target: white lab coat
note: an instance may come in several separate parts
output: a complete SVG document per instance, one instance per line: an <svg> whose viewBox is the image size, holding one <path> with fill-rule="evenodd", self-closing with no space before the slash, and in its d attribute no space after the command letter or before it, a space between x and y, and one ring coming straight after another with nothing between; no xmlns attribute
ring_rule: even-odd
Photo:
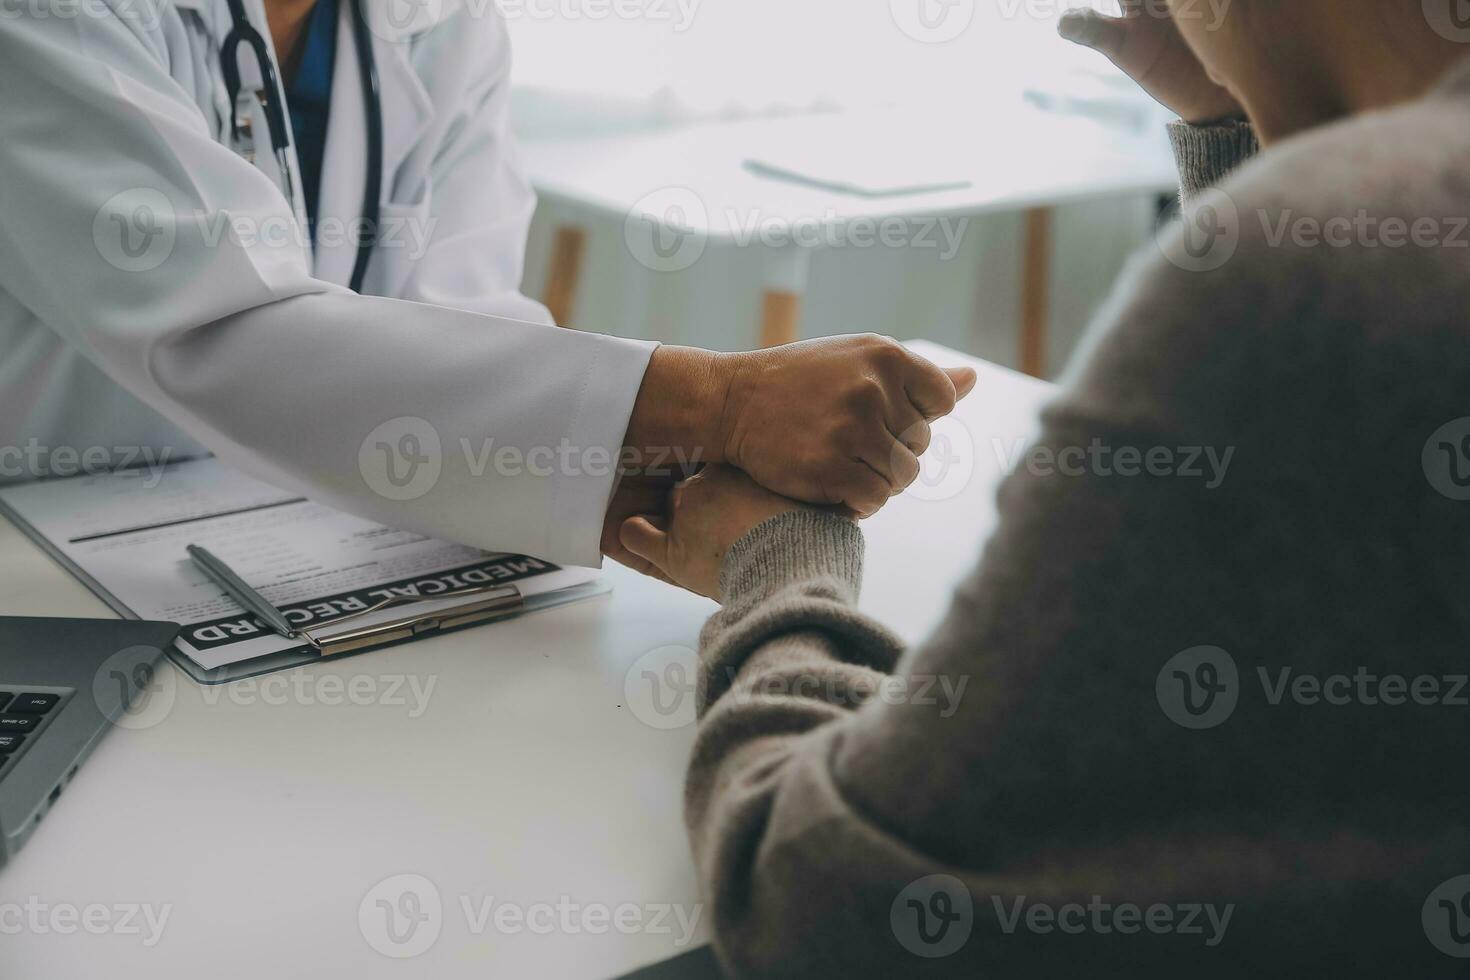
<svg viewBox="0 0 1470 980"><path fill-rule="evenodd" d="M114 457L139 448L177 458L207 450L267 481L393 526L566 563L598 564L598 532L616 478L604 455L616 456L653 345L554 328L542 307L518 294L525 235L535 199L517 165L508 125L510 48L495 4L431 0L408 28L373 17L385 133L383 231L399 238L376 247L362 297L347 289L356 243L330 230L358 217L365 182L366 130L348 2L343 1L319 209L324 235L314 255L303 244L285 197L272 179L268 139L257 170L225 144L229 113L217 52L230 23L226 0L35 0L0 11L0 476L16 475L16 448ZM269 40L261 0L245 0L252 20Z"/></svg>

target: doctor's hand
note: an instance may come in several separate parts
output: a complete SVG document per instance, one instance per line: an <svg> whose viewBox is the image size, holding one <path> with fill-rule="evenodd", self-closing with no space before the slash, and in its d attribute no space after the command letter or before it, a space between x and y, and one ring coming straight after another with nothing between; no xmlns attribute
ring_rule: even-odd
<svg viewBox="0 0 1470 980"><path fill-rule="evenodd" d="M772 492L804 502L844 506L859 516L871 515L919 474L918 456L929 447L929 422L948 414L977 381L970 368L941 369L886 337L864 335L818 339L754 352L727 354L665 345L654 350L630 417L624 446L635 458L666 459L670 448L686 463L734 465Z"/></svg>
<svg viewBox="0 0 1470 980"><path fill-rule="evenodd" d="M622 527L628 519L641 515L661 515L667 513L670 503L670 497L676 485L676 478L672 476L650 476L642 474L627 474L621 478L606 513L599 547L604 555L643 574L666 581L671 581L661 570L645 558L628 550L621 540Z"/></svg>
<svg viewBox="0 0 1470 980"><path fill-rule="evenodd" d="M1122 0L1123 17L1111 17L1089 9L1074 10L1064 15L1057 26L1061 37L1102 53L1153 97L1188 123L1200 124L1245 117L1241 104L1224 88L1213 81L1186 41L1170 13L1156 4L1145 4L1140 0Z"/></svg>
<svg viewBox="0 0 1470 980"><path fill-rule="evenodd" d="M929 447L931 421L948 414L976 383L975 371L968 368L941 369L886 337L867 335L820 339L737 355L715 438L721 461L738 467L767 489L802 502L844 506L862 518L877 512L887 500L911 484L920 472L919 456Z"/></svg>
<svg viewBox="0 0 1470 980"><path fill-rule="evenodd" d="M713 599L720 599L719 582L724 559L731 546L753 528L772 517L804 506L764 489L745 474L728 466L711 466L672 491L666 509L629 518L621 526L622 546L649 566L658 577Z"/></svg>

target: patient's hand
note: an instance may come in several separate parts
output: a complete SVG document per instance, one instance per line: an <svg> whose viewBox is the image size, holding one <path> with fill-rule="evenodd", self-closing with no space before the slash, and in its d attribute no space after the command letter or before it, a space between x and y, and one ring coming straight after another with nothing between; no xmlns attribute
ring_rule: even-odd
<svg viewBox="0 0 1470 980"><path fill-rule="evenodd" d="M729 548L755 526L774 516L805 506L762 488L747 475L728 466L711 466L671 492L667 511L631 517L621 527L621 543L628 551L647 562L665 579L700 594L718 599L721 567Z"/></svg>
<svg viewBox="0 0 1470 980"><path fill-rule="evenodd" d="M1198 124L1245 117L1240 103L1223 87L1214 82L1187 43L1172 15L1158 4L1144 4L1137 0L1122 0L1123 17L1111 17L1089 9L1069 11L1059 22L1059 33L1068 40L1101 52L1163 105L1175 112L1186 122Z"/></svg>

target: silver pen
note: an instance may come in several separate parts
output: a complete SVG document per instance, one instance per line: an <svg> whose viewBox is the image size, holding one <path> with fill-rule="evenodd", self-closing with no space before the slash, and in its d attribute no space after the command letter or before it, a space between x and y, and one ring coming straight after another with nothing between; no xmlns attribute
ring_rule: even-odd
<svg viewBox="0 0 1470 980"><path fill-rule="evenodd" d="M191 544L187 546L188 555L200 569L242 607L268 625L276 632L287 639L298 639L302 635L278 609L239 577L227 564L203 547Z"/></svg>

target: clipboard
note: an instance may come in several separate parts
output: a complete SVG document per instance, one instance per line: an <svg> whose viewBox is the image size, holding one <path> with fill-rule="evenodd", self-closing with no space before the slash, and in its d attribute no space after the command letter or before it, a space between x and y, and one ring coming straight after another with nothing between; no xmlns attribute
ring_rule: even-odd
<svg viewBox="0 0 1470 980"><path fill-rule="evenodd" d="M0 514L116 612L127 619L167 619L184 624L168 658L196 683L214 685L370 651L554 607L611 592L611 586L590 570L567 569L527 556L493 554L410 535L303 501L223 467L216 459L171 463L161 471L180 496L164 503L150 486L143 498L148 514L126 499L128 478L119 474L64 478L0 487ZM281 523L246 528L258 536L279 532L294 545L303 528L323 525L326 542L355 537L358 551L339 557L346 565L323 564L324 574L305 577L294 593L278 594L274 604L293 624L290 636L275 635L262 619L199 582L191 583L175 565L191 566L179 537L232 533L245 522L264 520L276 513ZM402 553L407 558L378 569L378 555ZM91 507L115 510L86 526ZM215 500L209 493L218 486L227 487L227 499ZM174 505L201 507L198 513L175 513ZM313 560L321 553L302 543L301 554ZM358 566L376 569L353 579L350 570ZM331 569L342 567L347 578L334 578ZM158 602L175 602L163 616ZM395 606L406 606L401 616L388 612Z"/></svg>

